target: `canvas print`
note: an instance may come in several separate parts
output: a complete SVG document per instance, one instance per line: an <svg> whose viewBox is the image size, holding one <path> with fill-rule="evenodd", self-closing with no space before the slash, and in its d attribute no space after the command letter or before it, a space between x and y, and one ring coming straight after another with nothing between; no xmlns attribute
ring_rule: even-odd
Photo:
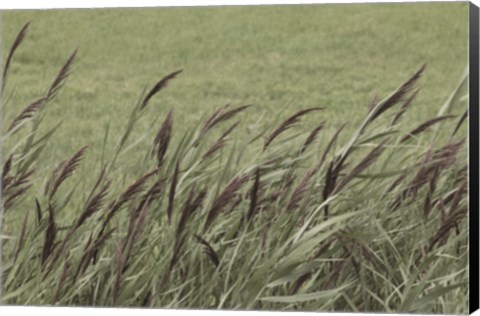
<svg viewBox="0 0 480 316"><path fill-rule="evenodd" d="M66 306L338 312L465 314L469 311L468 184L468 54L469 2L440 3L343 4L32 10L1 11L2 80L1 87L1 302L8 305Z"/></svg>

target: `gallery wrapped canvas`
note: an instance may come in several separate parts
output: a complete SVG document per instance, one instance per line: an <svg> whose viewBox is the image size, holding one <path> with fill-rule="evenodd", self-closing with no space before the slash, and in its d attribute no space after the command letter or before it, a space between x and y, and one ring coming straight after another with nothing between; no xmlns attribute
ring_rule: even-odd
<svg viewBox="0 0 480 316"><path fill-rule="evenodd" d="M467 2L392 3L29 10L1 10L1 284L0 301L5 305L117 307L283 311L466 314L478 308L478 7Z"/></svg>

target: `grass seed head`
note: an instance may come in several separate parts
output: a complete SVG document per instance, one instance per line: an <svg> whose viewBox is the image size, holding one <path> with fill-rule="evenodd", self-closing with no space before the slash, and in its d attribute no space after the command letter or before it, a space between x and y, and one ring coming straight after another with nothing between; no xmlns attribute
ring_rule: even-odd
<svg viewBox="0 0 480 316"><path fill-rule="evenodd" d="M266 139L263 150L264 149L265 150L273 141L275 139L281 134L290 128L299 121L301 117L305 115L314 111L324 110L324 108L320 107L311 107L313 108L309 108L299 111L293 115L283 121Z"/></svg>
<svg viewBox="0 0 480 316"><path fill-rule="evenodd" d="M166 87L170 80L174 79L174 78L184 70L181 69L176 71L175 71L167 75L158 81L151 90L147 93L145 97L142 101L140 106L140 110L143 110L149 102L153 96L160 92L160 91Z"/></svg>

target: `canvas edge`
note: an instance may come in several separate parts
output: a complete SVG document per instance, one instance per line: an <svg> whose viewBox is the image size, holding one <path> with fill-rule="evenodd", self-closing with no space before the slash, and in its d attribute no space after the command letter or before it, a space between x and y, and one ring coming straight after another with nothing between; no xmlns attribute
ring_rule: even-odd
<svg viewBox="0 0 480 316"><path fill-rule="evenodd" d="M469 178L469 242L469 312L472 313L479 309L479 230L480 226L479 217L479 186L478 188L479 172L478 164L479 158L479 7L470 1L469 10L469 109Z"/></svg>

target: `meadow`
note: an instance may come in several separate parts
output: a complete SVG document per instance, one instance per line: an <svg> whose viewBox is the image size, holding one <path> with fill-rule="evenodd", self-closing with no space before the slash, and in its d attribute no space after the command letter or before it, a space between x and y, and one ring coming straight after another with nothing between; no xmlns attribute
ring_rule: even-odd
<svg viewBox="0 0 480 316"><path fill-rule="evenodd" d="M281 310L464 313L468 311L467 187L466 128L468 3L284 6L2 12L3 79L2 100L2 302L8 304L165 307Z"/></svg>

